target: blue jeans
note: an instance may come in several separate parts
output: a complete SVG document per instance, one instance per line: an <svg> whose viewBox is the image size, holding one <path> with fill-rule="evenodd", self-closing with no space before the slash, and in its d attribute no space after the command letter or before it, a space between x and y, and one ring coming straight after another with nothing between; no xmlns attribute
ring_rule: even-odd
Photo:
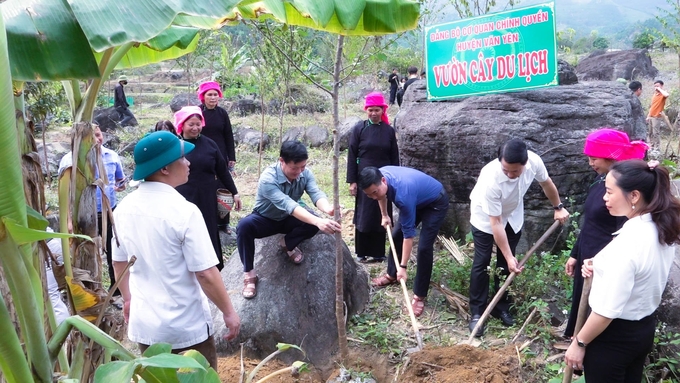
<svg viewBox="0 0 680 383"><path fill-rule="evenodd" d="M414 281L414 294L423 298L427 296L432 272L433 262L433 245L448 211L449 203L449 197L443 189L439 198L433 202L416 210L416 216L415 225L422 223L418 244L417 255L417 266L416 275ZM404 236L401 228L401 224L399 221L394 227L392 234L398 259L401 263ZM390 255L388 259L387 274L394 278L397 272L394 257Z"/></svg>

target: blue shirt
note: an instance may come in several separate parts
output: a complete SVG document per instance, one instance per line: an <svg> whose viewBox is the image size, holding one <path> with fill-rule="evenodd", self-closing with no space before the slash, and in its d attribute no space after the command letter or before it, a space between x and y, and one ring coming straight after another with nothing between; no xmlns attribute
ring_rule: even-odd
<svg viewBox="0 0 680 383"><path fill-rule="evenodd" d="M399 209L399 220L405 238L412 238L416 236L415 222L417 209L425 206L437 200L443 190L443 185L438 181L432 177L420 171L406 167L394 166L387 166L379 168L386 180L388 188L387 193L388 202L393 202Z"/></svg>
<svg viewBox="0 0 680 383"><path fill-rule="evenodd" d="M254 211L265 217L276 221L280 221L290 216L296 207L300 206L298 202L305 191L309 195L314 205L322 198L327 198L325 194L319 189L314 176L310 170L306 168L294 181L289 181L283 172L280 161L267 167L260 177L258 186Z"/></svg>

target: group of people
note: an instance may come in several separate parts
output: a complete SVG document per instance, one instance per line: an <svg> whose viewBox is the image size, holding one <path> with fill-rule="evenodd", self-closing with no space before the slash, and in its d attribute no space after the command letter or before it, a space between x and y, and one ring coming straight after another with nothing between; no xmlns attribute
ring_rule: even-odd
<svg viewBox="0 0 680 383"><path fill-rule="evenodd" d="M403 96L409 86L415 81L419 79L426 79L426 73L424 70L418 77L418 68L414 66L410 66L407 70L408 74L407 77L400 77L397 69L393 67L392 73L388 77L388 82L390 86L389 105L394 105L395 101L397 102L398 106L401 106L403 100Z"/></svg>
<svg viewBox="0 0 680 383"><path fill-rule="evenodd" d="M122 294L129 338L143 349L156 342L170 342L175 353L191 347L198 350L216 367L215 341L207 298L221 310L231 340L239 334L240 322L218 273L223 266L215 191L224 187L233 194L235 210L242 206L231 172L235 163L233 135L227 113L216 104L222 94L218 83L208 82L199 86L200 106L188 106L175 113L174 123L163 121L134 147L134 179L146 181L116 206L115 195L125 177L116 165L106 169L113 196L109 196L117 229L114 241L108 240L106 251ZM565 360L576 369L584 369L587 381L600 381L599 376L622 376L632 382L641 375L644 358L651 349L654 329L653 311L658 307L680 235L680 204L671 193L669 175L663 167L642 161L648 147L643 141L632 141L621 131L605 127L588 135L583 151L596 175L586 198L583 226L564 271L574 278L573 305L565 335L572 340ZM380 92L367 94L364 106L368 118L353 127L349 140L346 183L355 199L355 249L358 262L387 262L386 273L372 280L374 287L385 287L407 279L407 269L416 263L412 305L415 316L423 314L432 274L434 241L448 213L449 197L443 184L430 175L400 165L397 135L387 116L388 105ZM565 223L569 216L540 156L529 150L522 139L510 139L499 148L497 158L484 166L470 195L470 221L475 250L470 279L470 332L475 328L489 301L490 263L495 243L496 255L495 289L502 276L523 271L514 254L522 232L524 213L523 197L535 179L541 186L556 220ZM300 264L306 259L298 244L321 231L330 234L343 230L338 222L312 213L298 202L305 192L320 211L331 216L335 210L307 167L308 153L304 145L296 140L282 143L278 160L260 175L253 212L239 221L236 230L237 244L244 271L242 298L255 299L259 280L254 267L255 239L282 233L281 252L291 263ZM580 332L574 331L583 278L594 278L589 305L592 311ZM513 326L512 299L506 292L492 314L507 326ZM386 230L392 230L397 258L386 257ZM414 262L410 262L418 224L421 228ZM128 275L122 273L133 254L138 258ZM392 204L399 208L399 219L392 228ZM102 147L102 157L111 154ZM483 326L474 336L483 336Z"/></svg>
<svg viewBox="0 0 680 383"><path fill-rule="evenodd" d="M664 123L673 132L673 126L667 116L664 112L665 104L670 94L663 88L665 83L661 80L655 80L653 84L654 92L652 96L650 108L646 118L648 125L648 132L646 140L654 149L661 150L661 144L660 139L661 133L661 129ZM642 93L642 84L638 81L631 81L628 86L634 96L640 97Z"/></svg>

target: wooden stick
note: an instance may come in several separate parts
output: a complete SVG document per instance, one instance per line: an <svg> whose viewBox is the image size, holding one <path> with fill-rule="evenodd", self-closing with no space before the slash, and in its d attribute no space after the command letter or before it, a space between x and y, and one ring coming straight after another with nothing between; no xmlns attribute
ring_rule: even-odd
<svg viewBox="0 0 680 383"><path fill-rule="evenodd" d="M523 332L528 324L532 320L536 313L537 313L538 309L539 308L535 307L534 308L531 312L522 326L517 333L510 342L512 343L516 342L516 341Z"/></svg>
<svg viewBox="0 0 680 383"><path fill-rule="evenodd" d="M576 336L581 329L586 320L588 308L588 299L590 292L592 284L592 277L584 279L584 285L582 291L576 323L575 325L574 336ZM567 365L564 371L563 383L569 383L572 381L573 371L574 370L571 365ZM573 271L578 273L578 270Z"/></svg>
<svg viewBox="0 0 680 383"><path fill-rule="evenodd" d="M399 280L401 285L404 297L405 302L411 321L411 322L416 338L419 351L423 349L422 338L418 328L418 324L415 317L409 298L408 291L404 280ZM394 261L397 268L401 266L400 265L391 231L391 225L387 225L385 226L388 236L391 250Z"/></svg>
<svg viewBox="0 0 680 383"><path fill-rule="evenodd" d="M514 272L510 273L505 282L489 304L472 331L467 341L471 345L476 333L481 328L493 309L500 300L504 292L506 291L510 284L517 274ZM529 258L536 250L555 230L560 224L560 222L556 220L552 225L539 239L520 261L518 267L521 268L526 263ZM495 256L503 256L502 254L498 254Z"/></svg>

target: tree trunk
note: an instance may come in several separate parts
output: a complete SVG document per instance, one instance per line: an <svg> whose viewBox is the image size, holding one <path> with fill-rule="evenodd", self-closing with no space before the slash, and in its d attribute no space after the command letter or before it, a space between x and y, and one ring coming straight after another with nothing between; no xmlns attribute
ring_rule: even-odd
<svg viewBox="0 0 680 383"><path fill-rule="evenodd" d="M344 35L338 35L336 54L334 65L332 100L333 120L334 130L333 128L334 145L333 166L334 218L338 223L341 223L339 196L339 177L338 173L339 159L339 110L338 106L339 102L339 83L342 66L342 56L344 39ZM336 318L338 330L338 340L342 362L347 362L349 355L346 332L344 294L343 247L342 232L335 233L336 245Z"/></svg>

